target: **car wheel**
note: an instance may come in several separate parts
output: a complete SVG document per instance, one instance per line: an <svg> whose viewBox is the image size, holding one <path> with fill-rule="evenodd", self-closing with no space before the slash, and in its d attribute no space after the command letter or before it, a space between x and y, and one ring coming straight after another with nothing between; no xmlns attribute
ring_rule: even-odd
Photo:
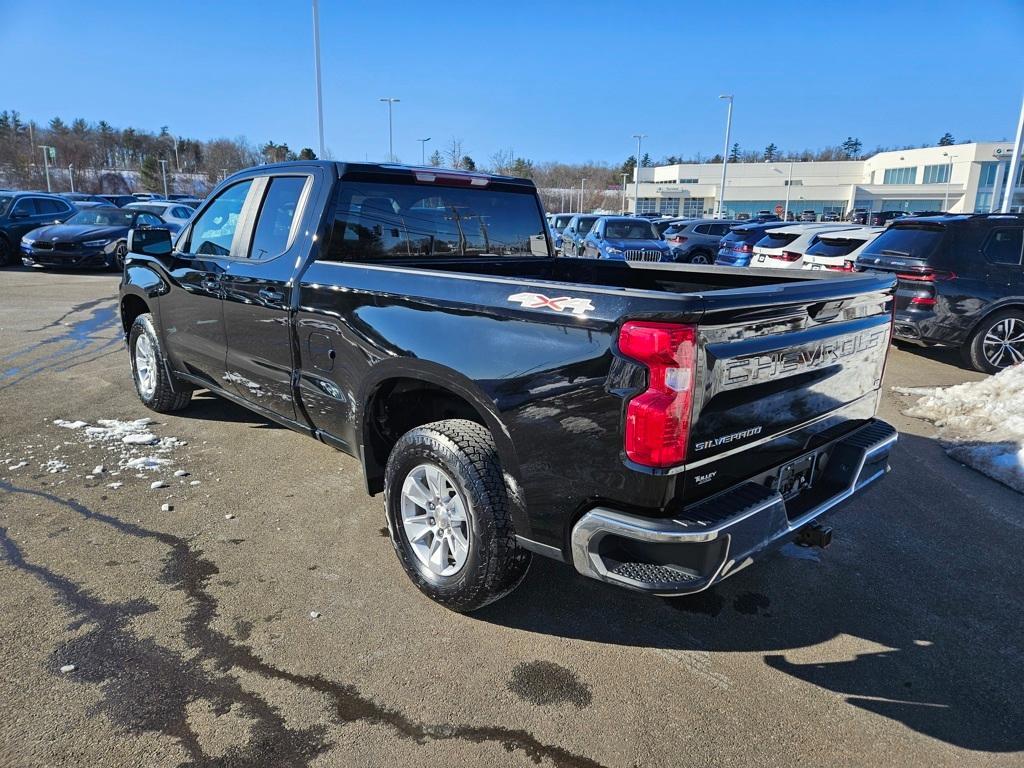
<svg viewBox="0 0 1024 768"><path fill-rule="evenodd" d="M697 251L690 257L689 262L692 264L707 265L711 264L711 257L705 252L701 251Z"/></svg>
<svg viewBox="0 0 1024 768"><path fill-rule="evenodd" d="M385 476L385 502L391 539L403 568L420 591L437 602L457 612L472 612L510 593L523 580L531 560L531 554L517 545L511 514L511 503L493 439L486 427L468 420L452 419L428 424L411 430L398 440L388 460Z"/></svg>
<svg viewBox="0 0 1024 768"><path fill-rule="evenodd" d="M129 336L129 348L134 382L140 400L149 408L160 413L166 413L180 410L188 404L191 398L192 390L190 386L176 379L172 382L150 314L146 313L138 316L133 323Z"/></svg>
<svg viewBox="0 0 1024 768"><path fill-rule="evenodd" d="M8 266L12 261L12 254L13 250L9 242L6 237L0 236L0 267Z"/></svg>
<svg viewBox="0 0 1024 768"><path fill-rule="evenodd" d="M963 348L965 362L976 370L988 373L996 373L1012 365L1024 362L1024 313L1015 309L1001 312L997 312L982 321L967 344Z"/></svg>
<svg viewBox="0 0 1024 768"><path fill-rule="evenodd" d="M116 246L114 254L114 269L118 271L123 271L126 257L128 250L126 242L119 242Z"/></svg>

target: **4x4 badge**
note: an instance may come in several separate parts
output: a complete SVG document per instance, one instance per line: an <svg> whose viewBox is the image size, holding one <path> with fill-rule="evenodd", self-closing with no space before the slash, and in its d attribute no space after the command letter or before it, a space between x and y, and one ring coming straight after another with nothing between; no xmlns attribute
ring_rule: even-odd
<svg viewBox="0 0 1024 768"><path fill-rule="evenodd" d="M508 301L519 303L525 308L547 308L559 312L568 309L574 315L583 315L589 311L596 309L589 299L568 297L568 296L550 298L544 295L535 293L519 293L508 296Z"/></svg>

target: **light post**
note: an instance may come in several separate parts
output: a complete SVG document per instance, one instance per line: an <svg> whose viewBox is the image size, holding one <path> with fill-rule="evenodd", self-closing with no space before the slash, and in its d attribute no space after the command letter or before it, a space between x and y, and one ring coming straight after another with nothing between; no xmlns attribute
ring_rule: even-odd
<svg viewBox="0 0 1024 768"><path fill-rule="evenodd" d="M788 217L793 175L794 162L791 160L789 164L789 179L787 183L785 205L785 210L783 220L788 222Z"/></svg>
<svg viewBox="0 0 1024 768"><path fill-rule="evenodd" d="M69 164L68 166L70 185L70 189L71 193L75 193L74 180L73 174L74 166L73 164Z"/></svg>
<svg viewBox="0 0 1024 768"><path fill-rule="evenodd" d="M584 213L584 196L585 184L587 180L586 178L581 178L580 203L580 213Z"/></svg>
<svg viewBox="0 0 1024 768"><path fill-rule="evenodd" d="M389 144L389 162L395 162L395 158L393 150L393 116L392 112L393 108L393 104L399 102L400 99L392 97L383 97L378 100L388 103Z"/></svg>
<svg viewBox="0 0 1024 768"><path fill-rule="evenodd" d="M175 157L175 161L176 169L179 174L181 173L181 167L179 158L178 147L178 141L176 137L172 137L174 149Z"/></svg>
<svg viewBox="0 0 1024 768"><path fill-rule="evenodd" d="M639 214L639 170L641 162L641 145L642 139L646 138L647 134L634 134L633 136L637 141L637 145L636 160L634 169L635 179L635 191L634 214Z"/></svg>
<svg viewBox="0 0 1024 768"><path fill-rule="evenodd" d="M728 160L731 129L731 124L734 99L733 95L720 95L720 99L728 101L727 119L725 137L725 146L723 156L723 164L721 186L720 193L718 197L718 213L716 218L722 219L724 210L724 201Z"/></svg>
<svg viewBox="0 0 1024 768"><path fill-rule="evenodd" d="M425 156L425 144L431 140L429 136L426 138L422 138L417 140L421 143L421 165L426 165Z"/></svg>
<svg viewBox="0 0 1024 768"><path fill-rule="evenodd" d="M318 126L319 148L319 158L324 159L325 151L324 138L322 93L319 24L318 0L312 0L313 30L314 55Z"/></svg>
<svg viewBox="0 0 1024 768"><path fill-rule="evenodd" d="M1014 191L1018 180L1021 155L1024 150L1024 101L1022 101L1013 154L1010 161L1007 180L1001 208L1001 213L1009 213L1012 206ZM993 194L997 191L994 187Z"/></svg>
<svg viewBox="0 0 1024 768"><path fill-rule="evenodd" d="M160 163L161 167L164 195L164 200L168 199L168 190L166 170L167 163L168 161L161 158L158 162Z"/></svg>
<svg viewBox="0 0 1024 768"><path fill-rule="evenodd" d="M43 154L44 164L44 170L46 179L47 191L48 193L52 191L49 170L49 162L50 154L52 151L54 158L56 153L53 147L45 145L38 145Z"/></svg>
<svg viewBox="0 0 1024 768"><path fill-rule="evenodd" d="M959 156L945 152L944 151L943 156L948 157L947 177L945 187L943 207L943 213L948 212L948 205L950 186L953 167L953 159Z"/></svg>
<svg viewBox="0 0 1024 768"><path fill-rule="evenodd" d="M622 199L620 211L624 215L626 211L626 182L627 174L623 173L622 176Z"/></svg>

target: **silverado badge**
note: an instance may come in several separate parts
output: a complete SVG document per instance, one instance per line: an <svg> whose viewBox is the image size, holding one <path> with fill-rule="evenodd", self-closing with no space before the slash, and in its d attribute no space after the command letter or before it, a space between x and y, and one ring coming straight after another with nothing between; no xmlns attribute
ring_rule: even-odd
<svg viewBox="0 0 1024 768"><path fill-rule="evenodd" d="M573 315L584 315L587 311L592 311L596 308L589 299L575 298L566 296L554 298L550 298L541 294L533 293L518 293L509 296L507 301L520 303L525 308L548 308L558 312L569 309Z"/></svg>

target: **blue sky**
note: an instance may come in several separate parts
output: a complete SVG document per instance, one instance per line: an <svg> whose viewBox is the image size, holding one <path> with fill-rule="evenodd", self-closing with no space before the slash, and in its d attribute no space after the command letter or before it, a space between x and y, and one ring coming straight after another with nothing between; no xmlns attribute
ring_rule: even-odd
<svg viewBox="0 0 1024 768"><path fill-rule="evenodd" d="M405 161L419 161L418 137L432 137L428 150L458 136L479 163L501 147L537 161L620 161L634 151L633 133L648 133L644 148L654 156L721 152L725 112L719 93L735 93L734 139L744 148L761 149L770 141L785 149L817 148L857 135L866 146L934 142L947 130L959 140L1012 139L1024 85L1024 0L863 3L710 2L662 3L463 0L367 2L320 0L327 146L336 158L381 159L387 154L387 114L380 96L395 96L395 153ZM202 2L0 0L0 44L7 70L0 88L0 106L41 122L55 115L155 130L165 124L176 134L204 139L226 136L317 147L309 0Z"/></svg>

